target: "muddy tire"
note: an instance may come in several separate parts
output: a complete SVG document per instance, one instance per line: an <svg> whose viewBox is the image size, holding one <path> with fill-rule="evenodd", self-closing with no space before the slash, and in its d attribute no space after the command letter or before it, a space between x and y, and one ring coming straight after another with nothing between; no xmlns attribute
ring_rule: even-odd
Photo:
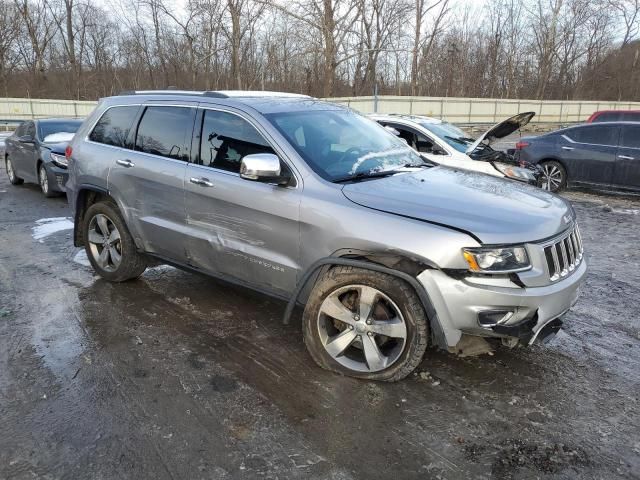
<svg viewBox="0 0 640 480"><path fill-rule="evenodd" d="M309 298L303 314L303 337L310 355L318 365L325 369L348 376L370 380L394 382L402 379L411 373L420 363L426 350L429 335L428 320L421 303L413 288L398 278L369 270L350 267L339 266L328 271L318 280Z"/></svg>
<svg viewBox="0 0 640 480"><path fill-rule="evenodd" d="M567 183L567 174L563 165L556 161L550 160L541 163L542 173L540 180L540 187L545 190L553 192L558 192L566 187Z"/></svg>
<svg viewBox="0 0 640 480"><path fill-rule="evenodd" d="M145 256L138 252L134 242L121 216L117 206L111 202L100 202L90 206L83 218L83 237L86 253L94 269L101 277L113 282L121 282L137 278L146 270L148 262Z"/></svg>
<svg viewBox="0 0 640 480"><path fill-rule="evenodd" d="M12 185L19 185L23 184L24 180L21 178L17 177L17 176L14 169L10 159L7 157L5 157L5 167L9 180Z"/></svg>

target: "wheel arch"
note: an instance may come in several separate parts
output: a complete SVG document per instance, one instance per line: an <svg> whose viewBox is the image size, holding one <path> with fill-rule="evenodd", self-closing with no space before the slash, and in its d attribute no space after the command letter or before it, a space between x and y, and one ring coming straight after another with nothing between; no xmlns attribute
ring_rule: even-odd
<svg viewBox="0 0 640 480"><path fill-rule="evenodd" d="M84 220L84 216L88 208L92 205L100 201L106 200L110 200L117 205L116 201L111 197L106 189L91 185L83 185L78 190L75 201L74 232L74 246L79 247L84 246L84 233L83 229Z"/></svg>
<svg viewBox="0 0 640 480"><path fill-rule="evenodd" d="M427 292L417 279L415 269L420 267L422 271L427 268L435 268L435 267L400 254L383 252L359 252L361 256L353 257L352 254L342 252L343 256L333 256L320 259L313 263L302 276L288 302L283 317L283 323L288 324L295 307L301 300L305 301L320 275L337 266L350 266L374 271L387 274L398 278L410 285L418 296L427 316L431 329L432 339L435 344L444 349L448 348L446 337L434 306ZM380 263L380 257L384 257L386 262L396 262L393 268ZM394 268L396 264L400 268Z"/></svg>

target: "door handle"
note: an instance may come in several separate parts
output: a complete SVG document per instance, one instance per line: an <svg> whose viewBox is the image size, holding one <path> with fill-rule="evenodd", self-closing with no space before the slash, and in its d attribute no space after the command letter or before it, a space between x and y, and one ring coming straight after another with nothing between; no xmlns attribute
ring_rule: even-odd
<svg viewBox="0 0 640 480"><path fill-rule="evenodd" d="M634 160L634 157L623 155L618 155L619 160L620 159L627 160Z"/></svg>
<svg viewBox="0 0 640 480"><path fill-rule="evenodd" d="M574 147L562 146L562 149L565 150L570 151L574 150Z"/></svg>
<svg viewBox="0 0 640 480"><path fill-rule="evenodd" d="M122 159L118 159L117 161L116 159L116 163L127 168L130 168L135 166L135 164L131 161L127 159L123 160Z"/></svg>
<svg viewBox="0 0 640 480"><path fill-rule="evenodd" d="M213 187L214 185L209 179L202 177L201 178L191 177L190 182L197 185L208 187Z"/></svg>

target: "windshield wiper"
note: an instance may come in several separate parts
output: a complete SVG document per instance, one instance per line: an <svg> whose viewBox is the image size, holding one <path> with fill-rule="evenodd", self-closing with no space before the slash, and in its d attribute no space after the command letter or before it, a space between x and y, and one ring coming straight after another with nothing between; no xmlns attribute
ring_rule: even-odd
<svg viewBox="0 0 640 480"><path fill-rule="evenodd" d="M389 169L391 170L386 170L374 172L361 172L353 174L348 176L342 177L332 180L333 183L341 183L349 181L358 181L371 178L377 178L389 176L400 172L396 169Z"/></svg>

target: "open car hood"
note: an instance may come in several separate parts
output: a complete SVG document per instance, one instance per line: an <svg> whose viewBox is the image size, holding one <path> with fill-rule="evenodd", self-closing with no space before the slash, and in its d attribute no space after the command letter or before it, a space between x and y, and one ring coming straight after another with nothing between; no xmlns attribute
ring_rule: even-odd
<svg viewBox="0 0 640 480"><path fill-rule="evenodd" d="M528 124L535 115L535 112L524 112L511 117L493 126L476 140L470 147L468 147L465 153L469 154L476 150L480 143L487 139L490 142L496 139L500 139L507 136Z"/></svg>

